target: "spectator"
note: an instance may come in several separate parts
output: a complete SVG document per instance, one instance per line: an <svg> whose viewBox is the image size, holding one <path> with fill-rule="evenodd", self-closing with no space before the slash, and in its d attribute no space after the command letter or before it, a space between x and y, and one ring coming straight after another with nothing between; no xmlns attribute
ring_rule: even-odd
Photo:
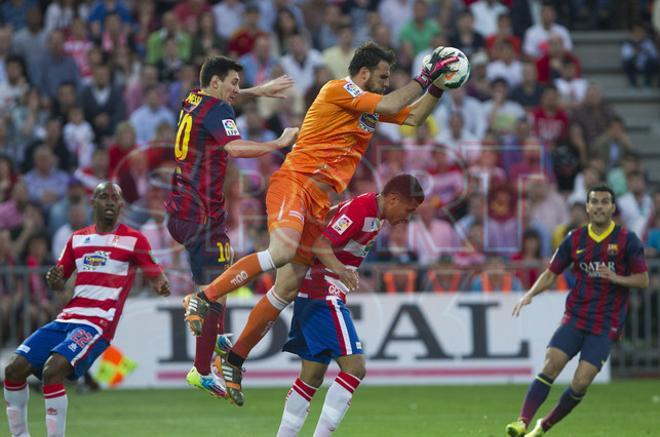
<svg viewBox="0 0 660 437"><path fill-rule="evenodd" d="M85 216L87 222L91 222L92 216L92 209L90 204L87 200L87 195L84 187L81 181L72 176L67 183L67 192L65 196L54 204L49 211L48 220L48 234L53 235L62 226L68 222L69 210L74 205L84 205L86 213Z"/></svg>
<svg viewBox="0 0 660 437"><path fill-rule="evenodd" d="M84 5L77 5L75 0L55 0L48 5L45 14L45 30L47 34L55 30L64 30L69 29L73 21L75 16L81 16L84 11Z"/></svg>
<svg viewBox="0 0 660 437"><path fill-rule="evenodd" d="M403 146L405 153L405 159L404 170L409 173L420 172L426 172L434 167L433 152L441 147L434 139L437 134L438 130L432 118L427 118L424 123L416 127L406 126L401 126L401 132L404 137L403 142Z"/></svg>
<svg viewBox="0 0 660 437"><path fill-rule="evenodd" d="M245 9L245 5L239 0L223 0L214 6L213 7L213 15L215 18L215 26L216 34L225 40L228 40L231 36L240 26Z"/></svg>
<svg viewBox="0 0 660 437"><path fill-rule="evenodd" d="M418 290L418 271L410 265L416 263L418 259L417 253L409 246L408 237L407 225L398 225L391 227L385 241L384 247L380 248L376 255L377 260L381 262L387 262L392 264L382 276L382 283L379 289L391 294L402 292L405 293L411 293Z"/></svg>
<svg viewBox="0 0 660 437"><path fill-rule="evenodd" d="M9 1L5 1L0 8L0 21L9 25L15 30L20 30L27 25L28 19L29 11L34 9L38 6L38 2L34 0L13 0Z"/></svg>
<svg viewBox="0 0 660 437"><path fill-rule="evenodd" d="M543 225L546 230L553 230L559 225L568 221L569 217L565 202L562 196L558 193L553 185L549 184L546 178L541 175L535 175L529 178L527 186L527 193L529 202L528 206L531 219Z"/></svg>
<svg viewBox="0 0 660 437"><path fill-rule="evenodd" d="M343 23L338 29L338 37L337 44L327 48L323 52L323 61L331 73L333 79L338 79L345 77L348 73L348 68L351 60L355 52L353 45L353 29L350 23Z"/></svg>
<svg viewBox="0 0 660 437"><path fill-rule="evenodd" d="M497 0L478 0L470 5L470 10L474 17L474 29L487 37L496 33L498 29L498 19L500 16L508 14L508 9Z"/></svg>
<svg viewBox="0 0 660 437"><path fill-rule="evenodd" d="M470 292L482 292L486 293L497 292L501 292L508 293L512 291L523 291L520 279L512 273L506 270L506 266L503 259L498 256L489 256L483 271L474 278L470 286Z"/></svg>
<svg viewBox="0 0 660 437"><path fill-rule="evenodd" d="M437 106L433 116L437 123L440 132L449 128L449 120L452 113L459 112L462 116L465 128L474 136L480 139L485 133L488 126L486 115L483 104L473 97L467 96L465 90L462 86L461 88L453 89L448 92Z"/></svg>
<svg viewBox="0 0 660 437"><path fill-rule="evenodd" d="M539 58L548 51L548 42L551 34L557 34L562 40L562 45L566 50L571 51L573 47L568 30L563 26L556 23L556 13L554 7L549 4L543 4L541 12L541 22L527 29L525 33L523 44L523 52L534 60Z"/></svg>
<svg viewBox="0 0 660 437"><path fill-rule="evenodd" d="M298 25L294 13L288 8L283 8L277 11L277 15L273 30L275 34L279 53L282 56L286 54L288 50L287 41L291 35L302 33L303 29Z"/></svg>
<svg viewBox="0 0 660 437"><path fill-rule="evenodd" d="M638 87L638 74L644 75L644 85L648 87L652 85L653 79L657 76L658 64L658 52L651 38L647 35L646 30L642 24L635 24L632 29L631 38L624 42L621 49L621 53L624 71L628 79L630 86Z"/></svg>
<svg viewBox="0 0 660 437"><path fill-rule="evenodd" d="M176 41L174 37L167 37L164 42L164 46L163 55L160 60L155 64L159 72L159 80L167 84L173 82L177 77L183 65L183 61L178 56Z"/></svg>
<svg viewBox="0 0 660 437"><path fill-rule="evenodd" d="M461 168L460 161L457 154L444 147L438 147L434 150L432 159L429 163L430 167L428 171L432 184L429 190L430 193L428 201L433 203L436 207L450 207L455 204L466 191L464 168Z"/></svg>
<svg viewBox="0 0 660 437"><path fill-rule="evenodd" d="M451 224L444 220L438 218L437 213L438 209L432 203L427 201L420 205L417 211L417 217L408 226L408 242L412 251L418 255L418 262L420 266L427 267L439 260L440 256L444 253L451 253L458 249L457 244L457 239Z"/></svg>
<svg viewBox="0 0 660 437"><path fill-rule="evenodd" d="M413 18L413 7L415 0L382 0L379 5L378 10L382 23L388 27L390 32L391 37L390 44L396 44L400 39L400 33L403 26Z"/></svg>
<svg viewBox="0 0 660 437"><path fill-rule="evenodd" d="M54 117L64 120L68 117L70 110L76 107L79 107L79 104L76 89L74 84L69 82L64 82L58 87L57 96L53 103L53 107L51 111Z"/></svg>
<svg viewBox="0 0 660 437"><path fill-rule="evenodd" d="M74 176L77 179L81 181L86 191L87 195L91 195L98 184L109 179L109 165L108 150L101 148L96 148L93 152L89 166L80 167L75 171Z"/></svg>
<svg viewBox="0 0 660 437"><path fill-rule="evenodd" d="M42 16L39 8L35 7L28 11L26 19L27 21L27 26L17 30L13 36L12 47L12 53L18 55L24 59L27 65L30 78L32 83L40 85L40 80L42 76L40 69L43 65L43 59L47 52L46 48L49 37L42 27Z"/></svg>
<svg viewBox="0 0 660 437"><path fill-rule="evenodd" d="M273 68L277 63L277 59L272 56L272 38L270 34L266 33L262 33L256 38L251 52L241 57L239 61L243 68L244 87L249 87L259 85L269 80L272 75Z"/></svg>
<svg viewBox="0 0 660 437"><path fill-rule="evenodd" d="M593 159L588 162L583 169L575 178L573 191L569 197L569 201L580 200L585 200L587 197L587 190L591 187L597 185L603 181L605 166L603 162L597 159Z"/></svg>
<svg viewBox="0 0 660 437"><path fill-rule="evenodd" d="M199 22L203 16L207 15L211 16L211 8L206 0L185 0L179 2L173 9L174 14L179 22L184 24L192 20L193 21Z"/></svg>
<svg viewBox="0 0 660 437"><path fill-rule="evenodd" d="M162 19L162 27L151 34L148 39L147 44L147 49L146 62L149 64L155 64L163 57L164 44L165 40L170 37L174 37L176 41L179 58L185 61L189 60L191 56L192 41L190 36L181 30L173 11L168 11L163 14Z"/></svg>
<svg viewBox="0 0 660 437"><path fill-rule="evenodd" d="M501 13L497 18L497 28L496 32L487 36L485 43L485 47L490 57L496 59L501 56L498 52L498 43L507 40L512 47L517 59L521 54L521 42L520 38L514 35L512 26L511 17L508 13Z"/></svg>
<svg viewBox="0 0 660 437"><path fill-rule="evenodd" d="M522 250L512 257L512 261L516 261L519 267L516 274L524 289L529 289L534 283L543 270L542 265L543 259L541 255L541 238L537 231L530 229L526 229L523 234L522 245Z"/></svg>
<svg viewBox="0 0 660 437"><path fill-rule="evenodd" d="M49 253L49 241L47 235L40 232L30 237L26 245L27 249L24 260L26 266L31 269L28 276L27 289L27 311L23 310L22 315L29 314L26 318L18 323L30 323L30 332L52 319L57 314L57 300L52 298L45 280L45 267L54 264Z"/></svg>
<svg viewBox="0 0 660 437"><path fill-rule="evenodd" d="M634 149L631 139L626 133L624 123L622 118L615 116L610 120L606 131L595 139L589 150L589 156L597 158L605 162L607 170L617 167L622 155L630 152Z"/></svg>
<svg viewBox="0 0 660 437"><path fill-rule="evenodd" d="M482 222L479 220L472 223L466 233L459 236L463 237L462 242L462 246L454 256L454 261L456 266L463 269L468 269L477 267L481 265L486 261L486 257L483 251L483 227Z"/></svg>
<svg viewBox="0 0 660 437"><path fill-rule="evenodd" d="M265 33L259 25L260 17L260 9L255 5L248 5L245 10L243 17L243 25L233 33L230 38L227 45L227 49L230 55L238 58L252 51L257 37Z"/></svg>
<svg viewBox="0 0 660 437"><path fill-rule="evenodd" d="M225 38L216 33L216 25L214 19L214 15L210 14L203 14L199 21L199 28L192 39L191 56L192 61L196 64L201 65L210 52L214 50L225 52L227 43Z"/></svg>
<svg viewBox="0 0 660 437"><path fill-rule="evenodd" d="M40 58L37 70L32 77L33 82L42 93L51 98L55 98L60 84L67 82L74 83L78 83L79 79L78 68L73 58L68 55L64 49L64 37L61 31L54 31L49 35L48 46L48 50L42 58Z"/></svg>
<svg viewBox="0 0 660 437"><path fill-rule="evenodd" d="M9 198L0 203L0 230L7 230L12 231L18 229L22 226L25 217L25 213L29 200L29 194L25 181L19 180L14 184Z"/></svg>
<svg viewBox="0 0 660 437"><path fill-rule="evenodd" d="M475 30L474 23L474 19L472 13L468 10L464 10L459 16L456 25L456 30L450 38L450 45L461 50L469 57L479 51L484 47L485 43L484 39L481 33Z"/></svg>
<svg viewBox="0 0 660 437"><path fill-rule="evenodd" d="M317 33L315 31L314 43L314 47L320 51L324 51L330 47L335 46L338 42L338 37L339 29L343 22L344 22L340 6L338 4L330 3L326 3L323 13L323 20Z"/></svg>
<svg viewBox="0 0 660 437"><path fill-rule="evenodd" d="M125 109L127 114L131 114L133 112L144 103L145 89L153 87L162 87L158 80L159 73L156 66L147 64L142 66L138 77L130 80L123 94L123 100L125 104ZM180 107L181 100L176 102L177 108ZM195 70L195 76L199 73ZM186 93L190 90L186 89Z"/></svg>
<svg viewBox="0 0 660 437"><path fill-rule="evenodd" d="M508 99L508 84L505 79L495 79L492 83L492 99L483 104L483 110L488 120L487 125L495 132L501 134L512 132L518 119L525 115L525 111L519 104Z"/></svg>
<svg viewBox="0 0 660 437"><path fill-rule="evenodd" d="M430 17L427 4L424 0L416 0L413 6L413 18L405 24L401 29L399 40L401 49L411 52L413 57L428 47L433 37L441 32L441 30L436 20Z"/></svg>
<svg viewBox="0 0 660 437"><path fill-rule="evenodd" d="M436 138L437 142L450 148L456 155L460 156L468 162L472 162L479 157L481 148L480 139L471 133L465 126L463 115L461 112L454 112L450 115L449 122L449 129L441 129Z"/></svg>
<svg viewBox="0 0 660 437"><path fill-rule="evenodd" d="M34 158L35 167L25 175L24 179L28 189L30 199L37 202L47 210L51 206L58 200L65 195L66 188L69 177L66 173L56 168L56 159L50 147L43 145L35 149Z"/></svg>
<svg viewBox="0 0 660 437"><path fill-rule="evenodd" d="M471 72L469 80L465 86L467 95L476 99L481 102L489 100L492 95L491 83L487 78L487 74L488 56L482 51L474 53L470 60L471 64Z"/></svg>
<svg viewBox="0 0 660 437"><path fill-rule="evenodd" d="M286 74L293 79L294 85L300 92L304 94L312 84L314 80L314 68L324 62L319 52L314 49L309 49L308 44L304 36L300 34L289 36L288 45L288 54L281 59L281 64Z"/></svg>
<svg viewBox="0 0 660 437"><path fill-rule="evenodd" d="M541 98L543 91L543 87L538 83L536 66L533 63L527 62L522 65L522 82L511 91L511 100L521 105L526 111L530 112L541 103Z"/></svg>
<svg viewBox="0 0 660 437"><path fill-rule="evenodd" d="M516 59L516 55L510 42L505 40L498 43L499 45L498 51L500 55L500 58L490 63L487 67L487 78L491 81L498 78L502 78L507 81L510 88L514 88L522 82L522 65L520 61Z"/></svg>
<svg viewBox="0 0 660 437"><path fill-rule="evenodd" d="M130 115L130 121L136 133L136 139L139 144L146 145L153 139L157 128L160 123L164 122L171 125L175 125L176 120L172 112L161 103L161 98L158 88L153 87L146 90L145 95L145 103Z"/></svg>
<svg viewBox="0 0 660 437"><path fill-rule="evenodd" d="M607 175L607 183L613 190L618 198L619 197L628 191L627 179L627 175L635 171L641 171L641 161L639 156L632 151L630 151L622 155L619 164L619 166L612 169Z"/></svg>
<svg viewBox="0 0 660 437"><path fill-rule="evenodd" d="M92 127L84 118L83 110L79 107L74 107L69 110L69 116L68 121L64 127L63 135L64 141L69 151L74 157L79 167L86 167L90 165L91 159L95 146L93 142L94 134Z"/></svg>
<svg viewBox="0 0 660 437"><path fill-rule="evenodd" d="M541 57L537 59L536 64L539 82L544 85L552 82L562 75L563 67L566 62L572 62L575 66L575 77L580 77L581 71L579 61L573 54L565 50L562 39L559 35L552 34L549 38L548 43L548 50Z"/></svg>
<svg viewBox="0 0 660 437"><path fill-rule="evenodd" d="M586 206L585 199L574 198L569 200L569 221L561 224L554 228L552 232L552 249L555 250L561 243L567 234L574 229L587 224L588 222L588 216L586 212Z"/></svg>
<svg viewBox="0 0 660 437"><path fill-rule="evenodd" d="M653 195L654 214L649 221L648 230L646 241L647 246L646 251L647 256L656 258L660 256L660 191L656 191Z"/></svg>
<svg viewBox="0 0 660 437"><path fill-rule="evenodd" d="M87 209L82 201L79 203L70 205L70 208L68 214L68 222L58 228L52 237L51 252L53 259L58 259L72 233L90 224Z"/></svg>
<svg viewBox="0 0 660 437"><path fill-rule="evenodd" d="M544 89L541 100L541 106L533 110L532 115L534 122L534 132L538 137L552 152L561 142L567 138L568 128L568 115L564 110L559 107L559 98L557 90L554 86L549 86Z"/></svg>
<svg viewBox="0 0 660 437"><path fill-rule="evenodd" d="M9 198L14 185L18 179L18 177L14 170L14 166L12 160L6 155L0 154L0 203L5 202Z"/></svg>
<svg viewBox="0 0 660 437"><path fill-rule="evenodd" d="M130 11L124 4L123 0L98 0L91 9L87 18L93 37L98 38L101 34L103 30L103 24L107 15L114 13L118 15L124 23L132 23L132 17Z"/></svg>
<svg viewBox="0 0 660 437"><path fill-rule="evenodd" d="M121 167L121 163L136 147L136 137L135 130L129 121L122 121L117 126L114 137L116 142L110 145L108 152L109 156L109 168L114 171Z"/></svg>
<svg viewBox="0 0 660 437"><path fill-rule="evenodd" d="M122 100L120 91L111 84L109 66L105 64L100 64L93 67L93 81L87 86L83 88L81 95L81 104L88 121L93 127L97 144L103 144L104 138L112 135L119 121L125 118L124 104Z"/></svg>
<svg viewBox="0 0 660 437"><path fill-rule="evenodd" d="M583 103L579 105L571 112L570 117L571 126L570 129L571 142L580 150L588 150L588 145L593 143L597 137L605 131L611 119L616 115L609 105L602 100L600 91L595 85L589 85Z"/></svg>
<svg viewBox="0 0 660 437"><path fill-rule="evenodd" d="M560 78L555 79L554 83L560 95L560 103L562 107L568 110L572 109L580 104L584 99L588 86L587 80L579 77L577 77L577 66L571 59L564 59L562 66L561 74Z"/></svg>
<svg viewBox="0 0 660 437"><path fill-rule="evenodd" d="M38 139L30 144L25 151L23 163L21 170L24 174L33 169L35 151L40 147L45 146L50 149L54 157L56 157L58 166L61 170L68 172L75 166L75 157L69 151L62 137L62 123L60 119L53 117L46 122L44 139Z"/></svg>
<svg viewBox="0 0 660 437"><path fill-rule="evenodd" d="M6 58L10 55L11 47L12 35L12 31L9 26L0 26L0 83L6 81Z"/></svg>
<svg viewBox="0 0 660 437"><path fill-rule="evenodd" d="M78 73L85 85L92 79L92 73L91 66L89 61L88 54L94 46L94 44L87 34L85 19L76 16L73 20L67 37L64 44L64 49L67 54L72 57L78 69Z"/></svg>
<svg viewBox="0 0 660 437"><path fill-rule="evenodd" d="M14 108L22 96L28 91L29 87L24 66L23 60L20 56L11 55L6 58L5 65L6 80L0 82L0 116L5 115Z"/></svg>
<svg viewBox="0 0 660 437"><path fill-rule="evenodd" d="M647 191L646 181L643 172L634 171L627 175L628 192L617 199L617 206L621 214L624 225L639 236L644 236L649 222L649 218L653 215L653 201L650 195Z"/></svg>

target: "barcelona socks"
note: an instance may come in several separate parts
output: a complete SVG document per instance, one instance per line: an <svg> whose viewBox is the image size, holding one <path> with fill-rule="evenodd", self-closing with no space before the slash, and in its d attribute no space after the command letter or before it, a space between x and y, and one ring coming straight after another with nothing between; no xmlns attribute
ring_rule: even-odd
<svg viewBox="0 0 660 437"><path fill-rule="evenodd" d="M50 384L43 386L43 392L45 401L47 436L50 437L64 437L65 433L66 418L68 402L66 391L63 384Z"/></svg>
<svg viewBox="0 0 660 437"><path fill-rule="evenodd" d="M210 304L210 308L204 321L201 335L196 337L196 344L194 365L198 372L203 375L207 375L211 373L210 365L213 354L218 332L218 327L223 311L223 306L216 302Z"/></svg>
<svg viewBox="0 0 660 437"><path fill-rule="evenodd" d="M561 396L558 402L551 412L543 419L542 424L543 430L546 431L566 416L580 403L586 393L577 393L570 387L568 387Z"/></svg>
<svg viewBox="0 0 660 437"><path fill-rule="evenodd" d="M549 393L554 380L550 378L542 373L540 373L530 385L522 406L520 414L520 418L528 425L540 407L546 399Z"/></svg>
<svg viewBox="0 0 660 437"><path fill-rule="evenodd" d="M360 384L361 380L354 376L347 373L340 372L333 383L328 390L317 426L313 435L315 437L328 437L336 430L350 406L352 397L354 392Z"/></svg>
<svg viewBox="0 0 660 437"><path fill-rule="evenodd" d="M299 378L297 378L288 393L277 437L294 437L298 435L308 415L310 402L318 389L307 384Z"/></svg>
<svg viewBox="0 0 660 437"><path fill-rule="evenodd" d="M250 352L266 334L283 309L289 304L274 293L274 288L271 288L265 296L261 298L250 313L246 326L228 356L227 361L235 367L241 367Z"/></svg>
<svg viewBox="0 0 660 437"><path fill-rule="evenodd" d="M27 408L29 397L29 391L26 381L20 382L11 381L6 379L4 382L4 397L6 405L6 411L8 419L9 429L12 436L25 436L29 435L28 431L27 416Z"/></svg>
<svg viewBox="0 0 660 437"><path fill-rule="evenodd" d="M276 267L268 250L248 255L242 258L226 270L210 284L206 287L203 293L209 302L214 302L219 298L241 287L250 281L255 276L263 272L275 269Z"/></svg>

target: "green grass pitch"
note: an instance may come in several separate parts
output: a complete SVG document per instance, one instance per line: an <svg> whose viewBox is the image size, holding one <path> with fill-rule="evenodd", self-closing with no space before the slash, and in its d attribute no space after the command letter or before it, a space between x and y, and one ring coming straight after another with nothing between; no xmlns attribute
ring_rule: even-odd
<svg viewBox="0 0 660 437"><path fill-rule="evenodd" d="M193 388L176 390L113 390L81 395L69 389L68 437L163 436L275 436L287 389L246 389L246 405L240 409L223 400L216 400ZM429 386L363 387L358 390L346 417L335 435L339 436L403 436L408 437L461 436L475 437L504 436L504 426L515 418L526 390L524 385L487 385L483 386ZM660 380L644 380L640 381L618 381L611 384L593 386L581 405L547 435L553 436L626 437L660 436ZM29 411L30 431L33 436L45 435L43 399L38 393L32 392ZM327 389L322 389L315 396L307 422L300 435L311 436ZM543 415L550 409L565 387L556 385L541 410ZM0 435L6 435L7 423L2 419Z"/></svg>

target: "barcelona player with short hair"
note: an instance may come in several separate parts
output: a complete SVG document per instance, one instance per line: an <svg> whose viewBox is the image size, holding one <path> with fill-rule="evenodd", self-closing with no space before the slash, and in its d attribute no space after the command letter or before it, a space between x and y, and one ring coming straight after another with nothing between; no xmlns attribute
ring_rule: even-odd
<svg viewBox="0 0 660 437"><path fill-rule="evenodd" d="M225 202L223 191L228 156L246 158L259 156L291 145L297 136L298 128L286 128L278 139L267 142L256 142L242 139L235 122L235 115L232 106L240 96L251 96L282 97L281 92L293 84L286 75L250 89L241 89L239 76L242 66L229 58L221 56L207 58L200 70L200 88L193 88L182 103L174 147L174 153L177 166L173 175L171 190L165 204L168 215L168 229L173 238L184 246L189 256L193 280L198 287L203 287L232 263L230 242L227 235ZM196 340L195 361L186 378L188 383L218 398L225 398L225 390L211 372L210 365L214 349L221 351L216 344L217 335L224 332L224 298L213 302L201 334ZM217 345L227 348L232 345L225 336L219 336Z"/></svg>
<svg viewBox="0 0 660 437"><path fill-rule="evenodd" d="M571 265L576 281L566 300L566 307L560 325L549 342L543 369L529 387L518 420L507 425L506 431L510 437L540 437L573 410L583 398L587 389L607 359L613 344L621 337L629 302L629 288L648 288L649 280L642 242L634 232L614 223L612 217L615 211L615 195L612 189L604 184L588 189L586 209L589 217L589 223L570 232L555 252L549 266L514 307L513 315L518 316L523 307L531 303L534 297L552 286L556 277ZM537 421L533 429L527 433L527 428L535 414L548 395L553 382L567 364L579 352L579 363L570 385L547 416Z"/></svg>

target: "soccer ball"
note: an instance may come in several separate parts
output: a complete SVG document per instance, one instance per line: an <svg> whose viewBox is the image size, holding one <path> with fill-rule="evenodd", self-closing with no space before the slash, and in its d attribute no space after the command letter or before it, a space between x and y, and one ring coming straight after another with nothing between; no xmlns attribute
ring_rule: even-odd
<svg viewBox="0 0 660 437"><path fill-rule="evenodd" d="M443 58L449 56L454 56L458 57L458 61L450 65L452 71L444 74L444 84L446 88L453 89L461 87L468 80L471 70L470 63L466 55L459 49L452 47L443 47L445 48L438 47Z"/></svg>

